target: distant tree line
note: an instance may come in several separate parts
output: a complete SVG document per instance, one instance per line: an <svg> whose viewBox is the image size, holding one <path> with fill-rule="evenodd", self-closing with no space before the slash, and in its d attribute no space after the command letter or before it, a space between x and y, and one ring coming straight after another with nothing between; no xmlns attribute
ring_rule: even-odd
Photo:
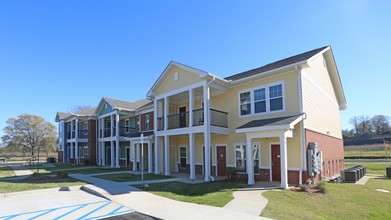
<svg viewBox="0 0 391 220"><path fill-rule="evenodd" d="M349 130L347 129L342 131L344 138L348 138L367 137L373 136L386 135L391 134L390 121L390 117L383 115L376 115L371 118L367 116L355 116L351 118L349 122L353 127L353 129Z"/></svg>

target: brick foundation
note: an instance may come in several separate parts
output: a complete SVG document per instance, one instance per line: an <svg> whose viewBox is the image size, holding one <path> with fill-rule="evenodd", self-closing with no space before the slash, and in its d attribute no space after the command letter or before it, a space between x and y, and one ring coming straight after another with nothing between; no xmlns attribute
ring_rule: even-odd
<svg viewBox="0 0 391 220"><path fill-rule="evenodd" d="M268 169L260 169L260 176L259 174L260 180L265 181L270 181L270 170Z"/></svg>
<svg viewBox="0 0 391 220"><path fill-rule="evenodd" d="M317 142L319 151L322 151L323 160L322 169L321 175L317 175L315 179L319 179L322 177L329 177L338 176L340 170L344 168L344 155L343 140L338 138L333 137L313 131L307 129L305 130L306 138L306 146L308 147L308 142ZM303 182L308 181L308 174L305 180L303 175ZM307 174L306 170L303 174L306 173Z"/></svg>

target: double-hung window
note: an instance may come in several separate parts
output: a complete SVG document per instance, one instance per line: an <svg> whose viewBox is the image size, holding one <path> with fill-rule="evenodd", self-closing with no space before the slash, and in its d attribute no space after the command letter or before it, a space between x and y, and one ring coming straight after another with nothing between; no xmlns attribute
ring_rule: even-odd
<svg viewBox="0 0 391 220"><path fill-rule="evenodd" d="M244 144L240 144L235 146L236 168L238 172L246 172L246 145Z"/></svg>
<svg viewBox="0 0 391 220"><path fill-rule="evenodd" d="M147 114L144 116L145 118L144 117L145 121L145 130L149 130L150 128L150 123L149 114Z"/></svg>
<svg viewBox="0 0 391 220"><path fill-rule="evenodd" d="M277 84L279 85L270 86L269 88L270 106L270 111L282 110L283 108L282 88L282 84Z"/></svg>
<svg viewBox="0 0 391 220"><path fill-rule="evenodd" d="M240 94L240 109L241 115L247 115L251 114L251 96L250 92L245 92Z"/></svg>
<svg viewBox="0 0 391 220"><path fill-rule="evenodd" d="M246 154L246 144L239 144L235 145L235 152L236 168L238 172L247 172L246 167L247 169L246 159L247 161ZM253 162L255 174L259 172L260 159L259 158L260 145L258 144L253 144L252 148L253 158Z"/></svg>
<svg viewBox="0 0 391 220"><path fill-rule="evenodd" d="M186 154L187 156L186 151L186 147L180 147L180 167L182 168L186 168L186 156L187 158Z"/></svg>
<svg viewBox="0 0 391 220"><path fill-rule="evenodd" d="M279 83L275 83L254 88L250 88L250 89L239 93L239 103L240 109L239 108L240 116L253 115L265 113L271 113L271 112L284 110L284 93L283 82Z"/></svg>

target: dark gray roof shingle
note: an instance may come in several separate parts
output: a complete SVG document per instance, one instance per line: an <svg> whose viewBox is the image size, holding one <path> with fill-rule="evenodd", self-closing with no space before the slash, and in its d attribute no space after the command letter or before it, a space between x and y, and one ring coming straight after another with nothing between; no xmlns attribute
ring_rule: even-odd
<svg viewBox="0 0 391 220"><path fill-rule="evenodd" d="M62 112L57 112L56 119L57 123L58 122L67 118L70 116L71 116L71 114Z"/></svg>
<svg viewBox="0 0 391 220"><path fill-rule="evenodd" d="M268 126L273 126L286 125L291 123L297 119L297 118L302 117L303 114L298 114L300 115L295 115L282 117L265 119L255 120L249 122L237 128L238 129L251 128L255 127Z"/></svg>
<svg viewBox="0 0 391 220"><path fill-rule="evenodd" d="M234 81L248 77L279 68L286 66L306 60L310 58L328 47L329 46L325 46L320 48L305 52L305 53L300 54L283 59L263 66L255 69L250 70L230 76L225 78L226 80L230 80Z"/></svg>
<svg viewBox="0 0 391 220"><path fill-rule="evenodd" d="M93 116L96 109L97 108L90 108L83 110L74 114L74 115L87 116Z"/></svg>

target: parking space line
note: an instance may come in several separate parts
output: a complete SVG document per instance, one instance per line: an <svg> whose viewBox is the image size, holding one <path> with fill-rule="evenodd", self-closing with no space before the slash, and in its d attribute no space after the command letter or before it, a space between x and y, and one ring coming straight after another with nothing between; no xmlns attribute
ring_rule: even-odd
<svg viewBox="0 0 391 220"><path fill-rule="evenodd" d="M88 206L88 204L84 204L68 212L63 214L64 215L58 216L58 217L53 219L53 220L57 220L76 211L87 206Z"/></svg>
<svg viewBox="0 0 391 220"><path fill-rule="evenodd" d="M113 202L109 201L107 203L100 206L93 210L78 218L77 220L80 220L99 210L112 203Z"/></svg>

